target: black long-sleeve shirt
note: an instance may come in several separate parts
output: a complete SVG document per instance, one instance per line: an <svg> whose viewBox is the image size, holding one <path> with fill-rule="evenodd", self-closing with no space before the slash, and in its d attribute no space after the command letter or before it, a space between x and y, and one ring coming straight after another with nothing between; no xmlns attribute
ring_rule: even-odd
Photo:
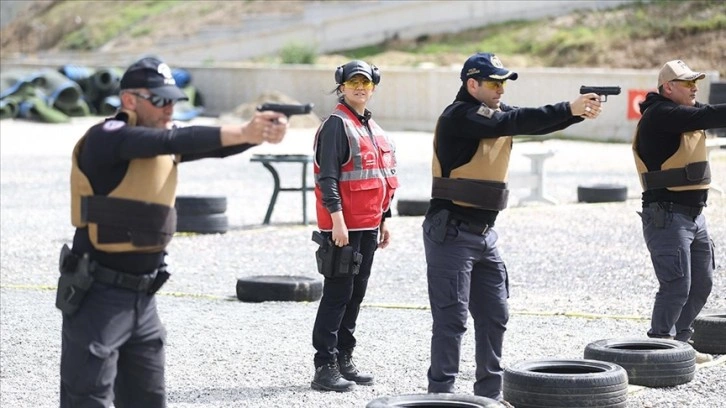
<svg viewBox="0 0 726 408"><path fill-rule="evenodd" d="M439 118L435 133L437 148L436 153L442 168L442 176L448 177L452 169L468 163L476 152L481 139L521 135L541 135L564 129L585 119L578 116L573 116L568 101L536 108L523 108L500 104L500 111L494 111L490 118L477 113L482 106L481 102L476 99L462 86L459 91L454 102L446 108ZM459 206L449 200L433 198L428 212L434 212L445 207L460 218L494 226L498 211Z"/></svg>
<svg viewBox="0 0 726 408"><path fill-rule="evenodd" d="M650 92L640 106L642 117L638 126L637 150L639 154L649 171L661 170L661 165L678 150L683 133L697 130L726 127L726 104L718 104L712 105L697 103L693 106L681 105L655 92ZM673 202L689 206L705 206L708 198L708 190L671 191L664 188L644 191L642 195L643 204L660 201Z"/></svg>
<svg viewBox="0 0 726 408"><path fill-rule="evenodd" d="M219 127L194 126L167 130L144 127L133 127L120 123L118 119L123 119L123 114L93 126L89 130L79 156L79 166L88 179L96 195L107 195L119 185L126 173L131 160L139 158L148 158L160 155L181 155L181 161L189 161L209 157L221 158L242 152L256 145L250 144L222 147ZM142 273L149 272L159 267L163 260L164 252L150 253L110 253L96 250L92 245L86 228L77 228L73 239L73 251L77 254L89 253L91 258L108 267L130 273Z"/></svg>

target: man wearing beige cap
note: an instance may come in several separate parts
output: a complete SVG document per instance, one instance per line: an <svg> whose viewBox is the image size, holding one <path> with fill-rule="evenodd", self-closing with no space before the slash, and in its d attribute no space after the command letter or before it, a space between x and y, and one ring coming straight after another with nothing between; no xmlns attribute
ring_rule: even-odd
<svg viewBox="0 0 726 408"><path fill-rule="evenodd" d="M640 106L642 115L633 140L633 152L643 191L642 197L643 209L641 216L644 236L659 284L659 289L656 294L648 336L654 338L667 338L688 342L693 333L692 324L706 302L711 291L714 266L714 247L709 235L702 210L706 205L710 180L710 174L704 129L726 127L726 104L709 105L696 102L697 82L705 77L705 73L692 71L681 59L665 63L658 76L658 92L650 92ZM697 353L697 363L712 360L710 355Z"/></svg>

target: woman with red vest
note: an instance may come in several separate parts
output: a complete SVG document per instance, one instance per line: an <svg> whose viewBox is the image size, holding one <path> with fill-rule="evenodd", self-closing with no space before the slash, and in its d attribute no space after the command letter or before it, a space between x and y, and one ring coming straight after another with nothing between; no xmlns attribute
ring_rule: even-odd
<svg viewBox="0 0 726 408"><path fill-rule="evenodd" d="M386 248L391 238L384 219L391 216L390 203L398 185L393 142L371 118L371 113L366 107L380 79L379 69L363 61L355 60L335 69L335 78L337 86L334 91L339 98L339 102L332 113L321 125L317 132L314 145L315 155L314 165L317 223L322 235L338 247L350 246L362 255L358 274L325 277L323 292L313 329L315 375L310 387L323 391L351 391L355 385L372 385L374 376L359 371L353 362L352 355L356 342L354 335L358 315L366 290L376 248Z"/></svg>

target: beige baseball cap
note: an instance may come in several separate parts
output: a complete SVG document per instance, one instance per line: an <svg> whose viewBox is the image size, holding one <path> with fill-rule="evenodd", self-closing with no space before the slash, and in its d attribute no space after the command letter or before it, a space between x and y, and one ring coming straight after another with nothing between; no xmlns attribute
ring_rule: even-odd
<svg viewBox="0 0 726 408"><path fill-rule="evenodd" d="M705 78L705 73L692 71L682 60L673 60L664 64L659 73L658 80L658 87L662 86L664 83L675 80L700 80Z"/></svg>

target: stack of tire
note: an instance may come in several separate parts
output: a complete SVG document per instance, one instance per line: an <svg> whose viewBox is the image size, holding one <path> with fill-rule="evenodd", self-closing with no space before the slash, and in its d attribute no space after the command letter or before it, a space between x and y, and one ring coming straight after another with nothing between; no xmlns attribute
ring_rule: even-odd
<svg viewBox="0 0 726 408"><path fill-rule="evenodd" d="M696 352L690 344L676 340L648 338L641 339L627 338L600 340L589 343L584 349L584 359L565 360L559 359L540 359L519 362L505 368L503 382L504 399L517 408L567 407L572 406L610 408L626 408L628 385L636 385L650 387L669 387L693 381L696 369ZM726 319L725 314L712 314L697 319L705 326L706 345L723 344L724 331L716 321ZM698 332L698 325L694 323L694 330Z"/></svg>
<svg viewBox="0 0 726 408"><path fill-rule="evenodd" d="M624 368L628 374L628 384L650 387L668 387L682 384L692 381L695 375L696 367L695 351L692 346L684 342L667 339L646 338L642 339L608 339L595 341L587 345L584 352L584 358L612 362Z"/></svg>
<svg viewBox="0 0 726 408"><path fill-rule="evenodd" d="M700 352L712 354L726 354L726 310L717 311L701 312L693 323L694 333L691 339L693 344L693 348Z"/></svg>
<svg viewBox="0 0 726 408"><path fill-rule="evenodd" d="M208 196L177 196L175 206L177 213L177 232L182 232L202 234L222 234L227 232L229 226L227 217L225 213L227 208L227 202L226 197Z"/></svg>

